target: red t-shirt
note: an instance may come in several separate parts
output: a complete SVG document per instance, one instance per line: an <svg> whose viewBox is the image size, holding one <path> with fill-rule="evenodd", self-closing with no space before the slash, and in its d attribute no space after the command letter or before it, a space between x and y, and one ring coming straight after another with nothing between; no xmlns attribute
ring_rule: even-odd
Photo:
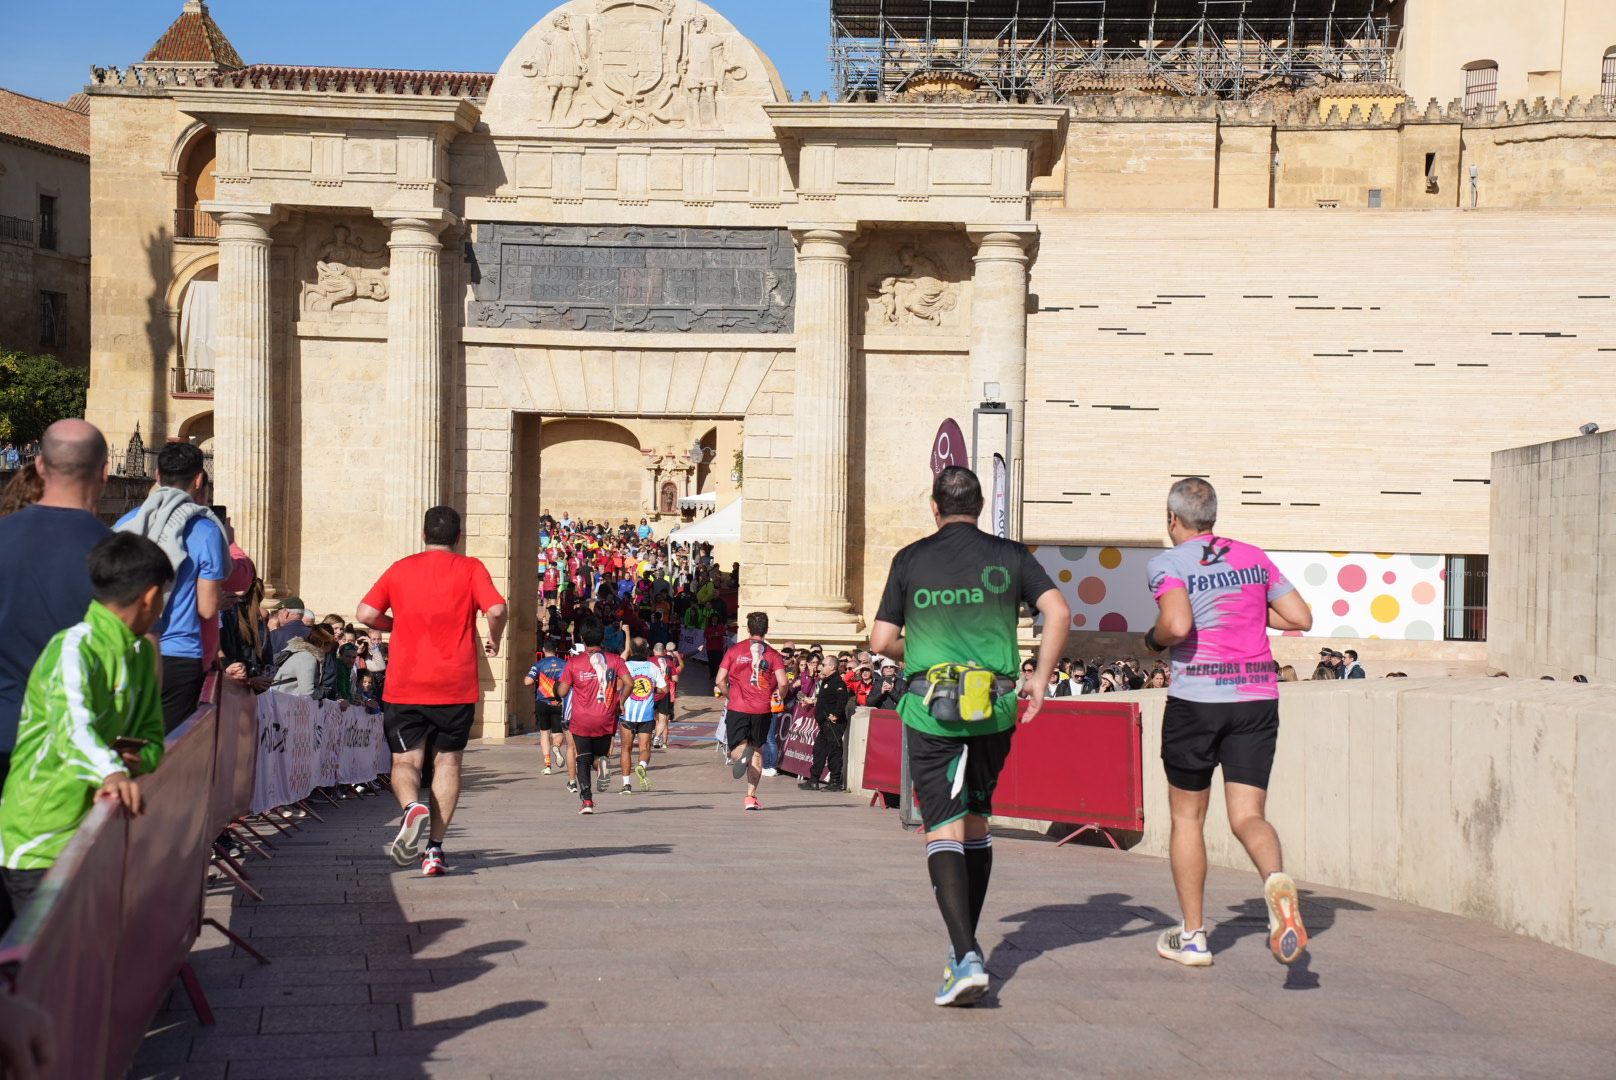
<svg viewBox="0 0 1616 1080"><path fill-rule="evenodd" d="M570 657L561 679L570 683L570 729L573 734L588 737L608 736L616 732L621 705L614 677L632 681L632 676L621 656L601 650L592 650ZM592 657L603 657L608 674L607 685L603 688Z"/></svg>
<svg viewBox="0 0 1616 1080"><path fill-rule="evenodd" d="M384 700L395 704L440 705L475 703L479 699L478 650L475 629L476 614L505 603L480 560L445 551L426 551L395 562L366 594L362 603L383 612L392 611L393 625Z"/></svg>
<svg viewBox="0 0 1616 1080"><path fill-rule="evenodd" d="M722 660L721 669L728 673L729 683L728 699L730 708L737 712L757 714L767 714L771 711L772 697L779 685L774 673L784 670L783 656L764 642L759 670L754 674L752 652L753 640L743 639L730 648Z"/></svg>

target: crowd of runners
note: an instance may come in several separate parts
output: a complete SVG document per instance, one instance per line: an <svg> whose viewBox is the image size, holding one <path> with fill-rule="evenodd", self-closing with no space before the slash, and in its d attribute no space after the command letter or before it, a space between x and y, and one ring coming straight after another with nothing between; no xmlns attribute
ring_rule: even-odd
<svg viewBox="0 0 1616 1080"><path fill-rule="evenodd" d="M733 778L745 782L744 811L761 811L760 784L779 772L779 737L794 692L813 706L824 733L802 787L842 786L845 723L858 702L895 707L904 725L908 771L927 834L927 867L950 946L936 1005L974 1005L991 986L977 934L993 866L992 799L1019 724L1034 723L1048 697L1060 695L1062 655L1071 615L1063 596L1026 546L978 529L984 496L973 472L952 466L937 475L930 502L937 530L895 555L866 651L846 654L771 645L767 613L748 613L742 634L734 621L740 567L721 572L705 550L678 564L659 551L646 523L613 527L546 516L541 536L544 645L524 680L533 691L545 775L565 773L583 816L595 813L594 795L608 790L615 738L622 792L650 791L652 751L667 744L687 652L706 652L716 696L724 699L722 747ZM1268 630L1310 630L1310 609L1263 551L1215 533L1218 497L1209 482L1192 478L1174 483L1167 502L1167 531L1173 545L1150 562L1148 583L1160 615L1144 639L1148 650L1170 654L1161 682L1169 686L1161 750L1172 815L1170 862L1183 920L1158 936L1157 954L1192 968L1213 963L1202 912L1207 860L1203 834L1213 774L1221 768L1229 822L1262 878L1272 953L1283 964L1296 962L1308 943L1295 886L1283 871L1280 841L1263 812L1277 739L1279 669L1270 652ZM401 866L419 858L428 877L446 872L442 843L458 800L460 763L477 699L476 618L485 618L484 651L499 653L507 608L480 562L454 553L460 517L439 506L426 513L423 552L393 564L358 607L359 622L392 633L393 648L384 711L403 819L386 852ZM1016 626L1028 607L1043 618L1037 656L1022 664Z"/></svg>

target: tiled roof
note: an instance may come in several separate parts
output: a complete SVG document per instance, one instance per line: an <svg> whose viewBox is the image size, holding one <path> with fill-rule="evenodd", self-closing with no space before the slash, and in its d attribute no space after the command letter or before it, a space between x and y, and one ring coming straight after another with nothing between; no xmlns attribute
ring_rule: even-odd
<svg viewBox="0 0 1616 1080"><path fill-rule="evenodd" d="M81 91L74 94L61 105L66 109L88 116L90 111L90 100L88 95Z"/></svg>
<svg viewBox="0 0 1616 1080"><path fill-rule="evenodd" d="M86 157L90 151L90 124L88 115L61 105L0 89L0 138L9 138Z"/></svg>
<svg viewBox="0 0 1616 1080"><path fill-rule="evenodd" d="M208 79L208 84L225 87L278 90L306 90L332 92L409 94L427 96L460 96L478 98L486 97L495 77L491 73L293 66L255 64L236 71L222 72Z"/></svg>
<svg viewBox="0 0 1616 1080"><path fill-rule="evenodd" d="M144 61L150 63L189 63L216 64L230 69L244 66L241 58L212 17L202 0L187 0L181 14L145 56Z"/></svg>

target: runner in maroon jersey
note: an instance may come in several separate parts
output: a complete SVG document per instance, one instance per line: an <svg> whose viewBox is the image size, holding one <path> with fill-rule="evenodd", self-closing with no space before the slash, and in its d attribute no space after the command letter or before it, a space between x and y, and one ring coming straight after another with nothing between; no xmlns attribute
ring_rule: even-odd
<svg viewBox="0 0 1616 1080"><path fill-rule="evenodd" d="M762 748L767 740L773 714L772 707L776 695L784 693L787 681L783 656L765 641L769 623L767 613L754 612L747 616L748 639L737 643L725 654L716 677L716 689L729 698L725 721L731 768L736 779L746 776L748 787L744 810L761 810L756 789L762 774Z"/></svg>

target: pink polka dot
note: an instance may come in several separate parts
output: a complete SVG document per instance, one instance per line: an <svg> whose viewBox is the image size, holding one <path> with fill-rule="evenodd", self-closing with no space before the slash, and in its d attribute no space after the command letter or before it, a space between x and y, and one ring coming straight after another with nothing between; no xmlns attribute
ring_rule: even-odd
<svg viewBox="0 0 1616 1080"><path fill-rule="evenodd" d="M1079 613L1072 617L1072 624L1074 628L1083 628L1087 622L1087 615Z"/></svg>
<svg viewBox="0 0 1616 1080"><path fill-rule="evenodd" d="M1388 571L1383 574L1383 582L1388 585L1396 582L1396 573Z"/></svg>
<svg viewBox="0 0 1616 1080"><path fill-rule="evenodd" d="M1448 578L1448 573L1446 569L1444 569L1439 572L1439 579L1445 582Z"/></svg>
<svg viewBox="0 0 1616 1080"><path fill-rule="evenodd" d="M1350 612L1350 604L1344 599L1338 599L1333 604L1332 609L1335 615L1339 617L1344 617Z"/></svg>
<svg viewBox="0 0 1616 1080"><path fill-rule="evenodd" d="M1111 612L1104 615L1100 620L1099 629L1104 632L1126 632L1128 628L1128 623L1125 616L1116 612Z"/></svg>
<svg viewBox="0 0 1616 1080"><path fill-rule="evenodd" d="M1422 605L1429 604L1435 601L1437 595L1435 586L1428 582L1420 582L1413 587L1412 596L1415 602Z"/></svg>
<svg viewBox="0 0 1616 1080"><path fill-rule="evenodd" d="M1287 637L1295 637L1299 638L1304 636L1302 631L1294 630L1283 631L1282 636Z"/></svg>
<svg viewBox="0 0 1616 1080"><path fill-rule="evenodd" d="M1351 593L1357 592L1364 588L1367 583L1367 574L1361 566L1354 564L1350 564L1343 567L1338 574L1338 583L1342 590Z"/></svg>
<svg viewBox="0 0 1616 1080"><path fill-rule="evenodd" d="M1079 599L1085 604L1096 605L1102 602L1107 594L1107 588L1105 583L1101 578L1092 576L1083 579L1079 584L1077 591Z"/></svg>

